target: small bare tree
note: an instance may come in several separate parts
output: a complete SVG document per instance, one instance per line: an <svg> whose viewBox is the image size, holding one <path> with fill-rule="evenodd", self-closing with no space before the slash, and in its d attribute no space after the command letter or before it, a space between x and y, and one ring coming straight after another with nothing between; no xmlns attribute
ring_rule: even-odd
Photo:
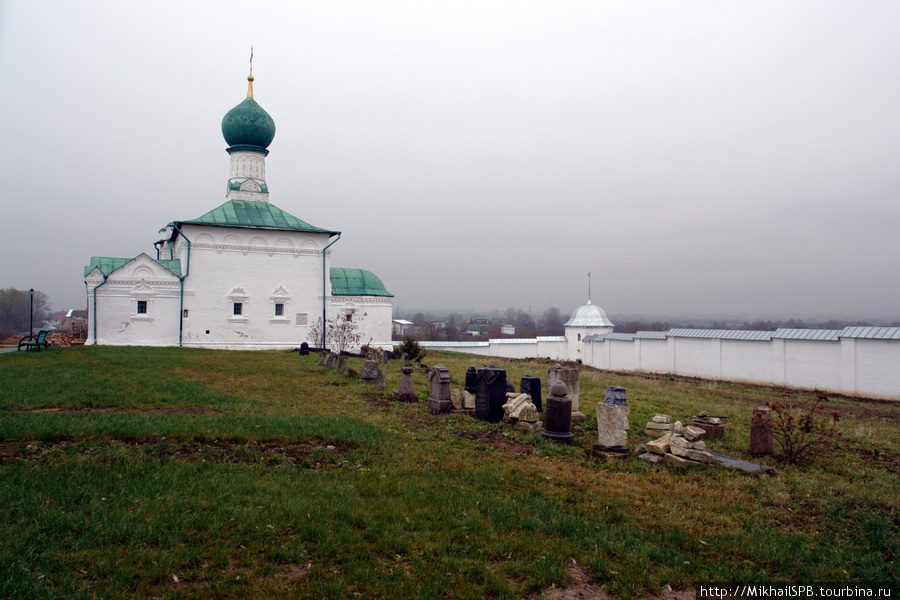
<svg viewBox="0 0 900 600"><path fill-rule="evenodd" d="M359 323L362 319L353 320L344 314L340 314L324 322L321 317L309 327L308 340L314 344L322 343L323 339L325 347L337 353L345 351L357 350L360 348L362 335L358 330Z"/></svg>

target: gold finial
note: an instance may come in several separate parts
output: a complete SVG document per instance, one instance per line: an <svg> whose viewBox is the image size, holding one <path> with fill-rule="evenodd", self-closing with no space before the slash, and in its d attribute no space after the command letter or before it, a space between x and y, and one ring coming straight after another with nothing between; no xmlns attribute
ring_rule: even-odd
<svg viewBox="0 0 900 600"><path fill-rule="evenodd" d="M250 62L250 72L248 76L248 93L247 98L253 98L253 84L254 78L252 74L253 47L251 47Z"/></svg>

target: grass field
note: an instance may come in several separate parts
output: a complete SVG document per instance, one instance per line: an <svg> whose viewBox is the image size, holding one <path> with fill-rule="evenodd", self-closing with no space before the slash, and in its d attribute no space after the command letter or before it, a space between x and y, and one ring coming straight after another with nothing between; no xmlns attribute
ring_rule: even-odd
<svg viewBox="0 0 900 600"><path fill-rule="evenodd" d="M783 466L766 456L776 475L759 477L715 467L677 469L632 458L608 459L589 450L597 435L594 421L577 425L571 444L550 443L539 436L457 414L433 416L427 412L428 387L423 370L412 375L421 399L418 405L389 402L401 379L397 361L383 366L388 386L382 393L316 364L316 357L287 352L233 352L172 348L75 347L0 356L0 598L534 598L572 584L573 574L617 598L644 598L668 589L692 590L698 582L900 582L900 403L831 397L828 408L840 411L842 439L831 456L803 467ZM791 401L812 397L812 393L672 377L616 373L582 368L580 409L592 418L608 384L626 387L630 409L629 447L648 441L642 426L657 412L683 420L703 409L729 418L725 438L707 443L711 450L749 460L749 421L753 407L771 400ZM462 387L466 368L491 362L504 368L515 383L526 374L546 378L551 363L431 353L425 362L447 364L455 387ZM361 372L362 359L351 359L351 367Z"/></svg>

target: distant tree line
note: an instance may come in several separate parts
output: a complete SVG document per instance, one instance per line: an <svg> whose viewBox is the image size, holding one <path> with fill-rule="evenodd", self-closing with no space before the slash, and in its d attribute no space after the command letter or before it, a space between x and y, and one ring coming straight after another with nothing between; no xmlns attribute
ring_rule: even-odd
<svg viewBox="0 0 900 600"><path fill-rule="evenodd" d="M27 332L32 321L30 310L32 304L29 290L19 290L12 288L0 289L0 332L7 335ZM43 292L35 291L33 301L33 323L36 329L42 325L50 308L49 297Z"/></svg>
<svg viewBox="0 0 900 600"><path fill-rule="evenodd" d="M440 341L458 341L472 338L468 331L470 324L478 324L482 329L479 338L529 338L537 336L564 335L564 322L567 320L556 307L549 307L537 321L530 312L517 307L508 307L504 313L470 314L467 318L455 312L440 314L417 312L409 319L414 325L413 339ZM503 325L512 325L515 329L515 334L502 334Z"/></svg>

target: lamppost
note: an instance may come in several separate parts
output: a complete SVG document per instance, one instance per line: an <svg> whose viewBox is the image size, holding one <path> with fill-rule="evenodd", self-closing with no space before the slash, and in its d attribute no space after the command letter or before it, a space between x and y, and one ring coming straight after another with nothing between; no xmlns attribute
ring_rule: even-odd
<svg viewBox="0 0 900 600"><path fill-rule="evenodd" d="M30 331L29 335L34 335L33 330L33 304L34 290L33 288L29 290L30 296Z"/></svg>

